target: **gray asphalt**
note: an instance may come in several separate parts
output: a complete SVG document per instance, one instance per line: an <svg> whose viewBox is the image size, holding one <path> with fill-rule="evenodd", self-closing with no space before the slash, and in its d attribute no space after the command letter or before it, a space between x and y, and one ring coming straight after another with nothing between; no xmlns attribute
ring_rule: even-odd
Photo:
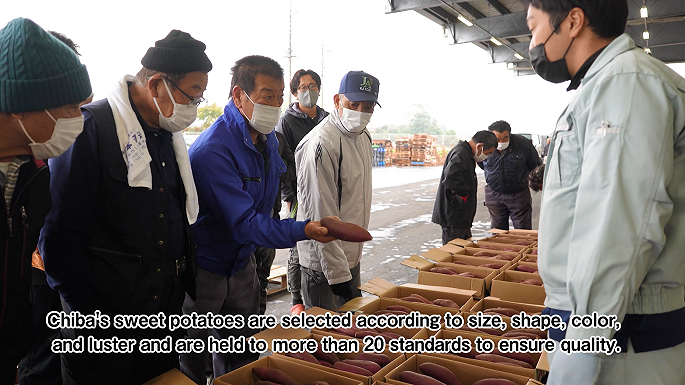
<svg viewBox="0 0 685 385"><path fill-rule="evenodd" d="M420 254L432 248L442 246L441 237L441 228L430 221L439 179L431 180L394 187L374 189L369 229L375 239L365 244L361 265L362 284L377 276L398 285L405 283L416 283L418 275L417 270L400 265L401 261L415 254ZM472 232L474 237L480 237L488 235L486 231L490 229L490 220L487 208L483 204L485 183L481 174L479 178L478 204ZM291 306L291 297L287 291L268 296L267 314L273 314L278 318L285 314L289 314ZM537 230L540 208L540 193L532 192L533 202L533 228ZM277 250L274 265L287 266L288 250Z"/></svg>

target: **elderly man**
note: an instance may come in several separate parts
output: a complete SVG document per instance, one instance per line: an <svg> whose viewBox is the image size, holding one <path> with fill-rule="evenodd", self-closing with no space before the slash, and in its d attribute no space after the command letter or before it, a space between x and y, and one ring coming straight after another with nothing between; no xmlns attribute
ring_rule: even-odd
<svg viewBox="0 0 685 385"><path fill-rule="evenodd" d="M298 218L321 218L327 216L337 216L342 220L367 228L369 222L372 190L371 175L372 146L370 134L366 128L378 103L379 82L377 78L362 71L350 71L342 79L339 91L333 98L335 107L332 113L303 138L295 152L298 189ZM360 268L363 244L337 240L324 245L309 241L301 242L297 245L301 270L301 289L305 307L318 306L332 311L354 297L362 296L358 287L361 283Z"/></svg>
<svg viewBox="0 0 685 385"><path fill-rule="evenodd" d="M281 117L276 130L284 136L290 149L294 151L305 136L329 114L316 104L318 100L321 88L321 77L312 70L299 69L293 76L290 82L290 92L298 100L292 103ZM288 261L287 288L292 297L292 303L291 314L296 315L303 311L304 307L300 287L301 279L298 250L295 246L290 251L290 257ZM284 180L282 184L282 198L286 203L292 217L296 217L297 209L297 181L296 176L290 180Z"/></svg>
<svg viewBox="0 0 685 385"><path fill-rule="evenodd" d="M477 164L485 171L485 203L489 210L491 221L491 229L509 230L509 218L511 218L515 229L532 229L532 200L528 184L528 176L541 162L538 154L531 141L521 136L512 134L510 124L501 120L491 124L487 129L495 134L498 140L498 145L496 151L484 161Z"/></svg>
<svg viewBox="0 0 685 385"><path fill-rule="evenodd" d="M278 152L279 143L273 130L279 119L279 108L283 101L284 80L282 67L272 59L257 55L245 57L237 61L232 69L231 98L221 117L194 142L190 149L190 158L199 194L200 216L192 228L198 254L197 299L187 296L183 308L184 313L232 315L243 316L245 327L212 329L211 333L218 338L247 337L257 332L246 325L249 316L259 314L260 291L254 251L257 245L270 248L292 248L299 240L312 239L324 242L330 241L325 228L317 221L280 220L272 217L272 209L278 194L279 176L287 169ZM257 359L258 354L246 352L242 353L213 353L213 375L217 377ZM181 370L198 384L206 384L205 370L209 353L181 354ZM188 331L189 337L207 339L211 331L204 329Z"/></svg>
<svg viewBox="0 0 685 385"><path fill-rule="evenodd" d="M50 209L49 172L43 160L57 156L66 150L83 129L83 117L79 107L92 93L88 72L71 49L45 31L31 20L21 18L10 21L0 32L0 57L9 59L0 61L0 159L0 189L3 193L1 201L0 240L4 246L3 259L4 273L0 277L0 289L3 298L0 313L0 384L14 384L18 363L31 343L31 308L29 295L32 279L31 261L45 216Z"/></svg>
<svg viewBox="0 0 685 385"><path fill-rule="evenodd" d="M180 132L195 120L197 106L201 101L212 65L205 53L205 45L184 32L174 30L148 50L141 62L143 67L136 76L124 75L108 97L84 107L85 130L66 153L50 163L51 169L62 177L51 182L53 206L41 235L41 245L48 282L58 290L68 310L91 314L96 310L111 316L119 314L180 314L185 291L194 296L193 248L190 241L189 224L195 221L199 209L185 143ZM172 353L143 354L136 347L131 354L103 354L69 353L62 355L67 383L86 384L96 383L139 384L178 366L178 354ZM64 330L66 337L86 335L101 338L163 339L170 333L164 329L119 329L111 327L106 329ZM178 330L172 337L181 337Z"/></svg>
<svg viewBox="0 0 685 385"><path fill-rule="evenodd" d="M551 358L548 384L684 384L685 380L685 266L682 259L685 245L685 79L638 47L625 31L629 8L626 0L534 0L528 8L527 23L531 31L530 60L541 78L557 83L571 80L569 89L578 89L556 124L544 177L539 245L540 274L545 285L547 313L558 314L563 318L602 315L610 315L621 323L621 327L586 328L571 325L564 331L549 332L552 339L616 341L621 351L557 353Z"/></svg>
<svg viewBox="0 0 685 385"><path fill-rule="evenodd" d="M442 227L442 240L444 245L454 238L468 239L472 236L471 229L476 210L478 179L475 172L476 163L484 161L488 156L494 152L497 146L497 137L492 132L483 130L476 133L469 142L461 141L449 152L445 160L432 216L432 222L438 224Z"/></svg>

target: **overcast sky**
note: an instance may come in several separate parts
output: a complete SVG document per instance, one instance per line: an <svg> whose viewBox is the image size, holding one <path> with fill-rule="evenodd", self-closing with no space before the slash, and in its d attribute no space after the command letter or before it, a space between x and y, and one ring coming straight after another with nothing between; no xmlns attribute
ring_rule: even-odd
<svg viewBox="0 0 685 385"><path fill-rule="evenodd" d="M383 107L376 109L370 127L386 124L405 124L410 117L415 104L422 104L439 123L465 137L487 127L491 122L502 119L510 122L514 132L549 133L572 95L565 91L566 85L553 85L535 76L516 77L502 64L489 64L486 52L471 44L450 46L450 39L444 37L441 27L415 12L386 13L387 0L292 0L292 73L301 68L312 69L322 75L323 84L321 105L329 111L342 76L349 70L363 70L379 78L380 84L379 100ZM184 30L207 45L207 53L214 66L209 75L209 84L205 97L210 101L225 106L230 92L230 68L237 59L253 53L268 56L280 62L285 71L287 104L289 0L155 1L142 0L90 1L37 0L4 2L0 15L0 26L17 17L28 17L46 29L63 33L80 45L81 59L89 71L96 99L104 97L117 79L127 73L135 74L141 68L140 61L147 49L174 29ZM685 75L685 64L673 66Z"/></svg>

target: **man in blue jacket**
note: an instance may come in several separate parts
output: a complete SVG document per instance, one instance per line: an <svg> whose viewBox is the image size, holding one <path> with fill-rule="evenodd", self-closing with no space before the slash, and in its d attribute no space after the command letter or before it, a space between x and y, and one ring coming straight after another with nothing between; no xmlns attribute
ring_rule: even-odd
<svg viewBox="0 0 685 385"><path fill-rule="evenodd" d="M272 217L272 209L278 193L279 177L287 168L278 153L278 141L273 130L279 120L279 108L283 101L284 80L282 67L272 59L261 56L248 56L237 61L232 70L231 99L224 109L224 114L194 142L190 149L191 164L198 192L200 209L198 220L192 228L198 256L197 300L187 296L183 307L184 313L235 315L243 316L246 323L249 316L259 314L259 284L256 272L254 251L257 245L277 249L293 247L298 240L313 239L323 242L332 240L318 221L279 220ZM214 354L213 362L215 378L256 359L259 354L245 353ZM205 372L208 353L181 354L181 370L198 384L206 383ZM241 328L224 328L211 330L214 338L247 337L257 332L245 326ZM190 338L208 339L209 329L192 329L188 331Z"/></svg>

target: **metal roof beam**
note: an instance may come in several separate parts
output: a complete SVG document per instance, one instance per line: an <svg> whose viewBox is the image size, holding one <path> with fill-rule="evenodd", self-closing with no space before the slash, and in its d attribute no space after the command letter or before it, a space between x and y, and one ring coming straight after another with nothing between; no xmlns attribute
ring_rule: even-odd
<svg viewBox="0 0 685 385"><path fill-rule="evenodd" d="M508 9L497 0L485 0L502 15L511 13L512 12Z"/></svg>
<svg viewBox="0 0 685 385"><path fill-rule="evenodd" d="M389 8L386 13L392 13L412 10L416 10L437 7L444 5L444 3L453 4L459 3L455 0L445 0L444 2L440 0L389 0Z"/></svg>
<svg viewBox="0 0 685 385"><path fill-rule="evenodd" d="M645 4L648 10L649 18L654 18L681 15L685 14L685 1L675 0L677 1L651 0L646 0ZM634 19L640 19L640 12L641 4L640 6L636 0L636 6L629 6L629 20Z"/></svg>
<svg viewBox="0 0 685 385"><path fill-rule="evenodd" d="M484 18L473 20L474 24L477 24L481 29L467 26L461 23L456 23L454 26L455 43L471 43L490 39L491 35L503 39L531 35L526 23L526 13L514 13L510 14L488 18Z"/></svg>
<svg viewBox="0 0 685 385"><path fill-rule="evenodd" d="M682 62L685 57L685 42L684 42L673 45L658 47L649 47L652 51L653 56L658 58L663 61L667 63Z"/></svg>
<svg viewBox="0 0 685 385"><path fill-rule="evenodd" d="M491 46L489 49L490 58L492 63L519 62L526 62L529 56L529 43L520 43L510 44L511 49L505 46ZM515 57L515 52L511 50L513 49L524 57L525 60L522 60Z"/></svg>
<svg viewBox="0 0 685 385"><path fill-rule="evenodd" d="M467 2L461 2L457 4L457 5L473 16L473 18L478 19L483 18L486 16L480 12Z"/></svg>
<svg viewBox="0 0 685 385"><path fill-rule="evenodd" d="M649 24L648 29L650 33L649 46L668 45L670 44L683 42L685 34L685 19L677 22L662 23L658 24L655 23ZM628 26L625 31L634 39L635 43L642 46L646 46L646 42L642 39L642 33L644 30L644 25L640 26Z"/></svg>

